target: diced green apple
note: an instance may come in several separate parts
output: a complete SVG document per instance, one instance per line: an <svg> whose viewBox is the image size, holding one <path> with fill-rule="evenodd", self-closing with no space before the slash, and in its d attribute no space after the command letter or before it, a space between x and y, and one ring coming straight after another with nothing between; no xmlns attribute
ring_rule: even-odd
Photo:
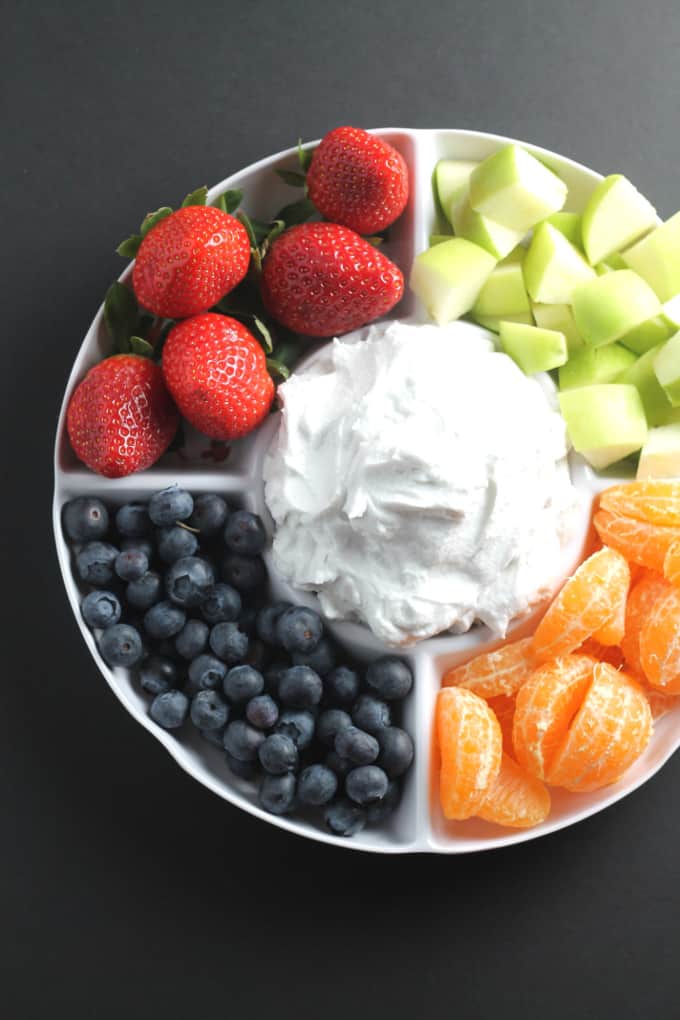
<svg viewBox="0 0 680 1020"><path fill-rule="evenodd" d="M493 316L473 315L474 321L479 325L489 330L498 334L500 331L500 326L501 322L506 321L528 325L534 325L534 321L530 312L525 312L512 315L498 316Z"/></svg>
<svg viewBox="0 0 680 1020"><path fill-rule="evenodd" d="M542 223L536 228L524 262L524 274L526 287L534 302L554 304L570 304L574 290L582 283L596 278L595 272L588 264L583 256L558 229L548 223Z"/></svg>
<svg viewBox="0 0 680 1020"><path fill-rule="evenodd" d="M626 265L641 276L654 290L663 303L680 293L680 211L667 221L622 253Z"/></svg>
<svg viewBox="0 0 680 1020"><path fill-rule="evenodd" d="M619 344L615 343L599 348L583 348L571 357L568 362L559 369L559 388L563 390L598 384L614 382L637 360L637 356Z"/></svg>
<svg viewBox="0 0 680 1020"><path fill-rule="evenodd" d="M638 391L634 386L611 383L567 390L559 394L560 409L565 420L572 445L596 470L601 470L642 448L647 436L647 423Z"/></svg>
<svg viewBox="0 0 680 1020"><path fill-rule="evenodd" d="M600 346L616 341L644 322L660 313L660 303L653 291L640 276L629 270L619 270L593 279L576 288L573 293L572 304L576 324L586 343L593 346Z"/></svg>
<svg viewBox="0 0 680 1020"><path fill-rule="evenodd" d="M662 313L667 322L676 329L680 329L680 294L678 294L663 304Z"/></svg>
<svg viewBox="0 0 680 1020"><path fill-rule="evenodd" d="M597 275L603 275L612 271L626 269L628 268L622 257L619 253L615 253L596 265L595 268Z"/></svg>
<svg viewBox="0 0 680 1020"><path fill-rule="evenodd" d="M657 221L657 213L653 206L623 175L615 174L607 177L596 186L583 212L582 233L584 250L592 266L601 262L614 253L632 245L652 229Z"/></svg>
<svg viewBox="0 0 680 1020"><path fill-rule="evenodd" d="M434 184L442 211L450 223L454 206L467 191L471 173L478 166L478 162L457 160L442 159L437 162L434 172Z"/></svg>
<svg viewBox="0 0 680 1020"><path fill-rule="evenodd" d="M582 215L572 212L560 211L546 218L545 222L559 230L580 252L582 249Z"/></svg>
<svg viewBox="0 0 680 1020"><path fill-rule="evenodd" d="M469 185L470 206L477 212L512 230L524 233L548 216L562 208L567 196L567 188L563 181L537 159L517 145L508 145L485 159L471 174Z"/></svg>
<svg viewBox="0 0 680 1020"><path fill-rule="evenodd" d="M671 478L680 476L680 423L676 423L651 429L641 452L637 473L637 478L642 480L653 478Z"/></svg>
<svg viewBox="0 0 680 1020"><path fill-rule="evenodd" d="M512 358L525 374L530 375L553 369L565 364L567 360L567 345L564 335L558 332L505 320L500 322L499 337L502 350Z"/></svg>
<svg viewBox="0 0 680 1020"><path fill-rule="evenodd" d="M668 321L664 315L660 314L646 320L621 337L620 341L625 347L639 355L643 354L667 340L676 332L676 328Z"/></svg>
<svg viewBox="0 0 680 1020"><path fill-rule="evenodd" d="M414 259L410 280L412 290L423 303L434 320L441 325L458 318L472 308L482 287L496 265L496 260L482 248L462 238L452 238L426 250Z"/></svg>
<svg viewBox="0 0 680 1020"><path fill-rule="evenodd" d="M511 263L523 263L527 249L522 245L520 244L503 258L499 264L503 265Z"/></svg>
<svg viewBox="0 0 680 1020"><path fill-rule="evenodd" d="M501 259L505 257L516 248L525 235L525 231L517 231L506 227L474 211L471 207L466 193L455 205L452 212L451 220L455 234L468 240L482 247L497 259Z"/></svg>
<svg viewBox="0 0 680 1020"><path fill-rule="evenodd" d="M680 331L659 347L654 360L654 372L672 407L680 407Z"/></svg>
<svg viewBox="0 0 680 1020"><path fill-rule="evenodd" d="M672 406L656 376L655 369L655 361L662 345L644 354L622 374L619 381L637 387L644 409L648 424L651 427L667 424L672 410Z"/></svg>
<svg viewBox="0 0 680 1020"><path fill-rule="evenodd" d="M544 304L532 302L531 307L536 324L543 328L555 330L564 334L567 344L569 355L572 356L584 347L584 343L576 325L570 305L566 304Z"/></svg>
<svg viewBox="0 0 680 1020"><path fill-rule="evenodd" d="M442 234L432 233L429 238L429 244L431 248L435 245L452 239L452 234Z"/></svg>
<svg viewBox="0 0 680 1020"><path fill-rule="evenodd" d="M522 267L519 262L498 264L484 284L471 311L473 317L481 316L502 318L521 314L528 315L531 322L529 299L525 288Z"/></svg>

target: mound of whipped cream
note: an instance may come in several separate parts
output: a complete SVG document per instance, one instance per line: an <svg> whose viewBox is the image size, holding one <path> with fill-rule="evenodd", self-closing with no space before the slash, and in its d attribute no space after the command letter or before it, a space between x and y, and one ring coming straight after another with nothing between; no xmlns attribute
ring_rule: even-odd
<svg viewBox="0 0 680 1020"><path fill-rule="evenodd" d="M474 327L459 322L443 327L392 322L376 324L327 344L278 389L282 402L280 425L264 463L265 499L275 524L272 562L293 587L317 593L326 618L360 620L388 645L407 645L444 631L463 632L478 620L503 637L510 622L548 594L558 577L561 551L572 530L576 495L566 466L567 442L564 423L544 385L524 375L508 356L495 352L492 341Z"/></svg>

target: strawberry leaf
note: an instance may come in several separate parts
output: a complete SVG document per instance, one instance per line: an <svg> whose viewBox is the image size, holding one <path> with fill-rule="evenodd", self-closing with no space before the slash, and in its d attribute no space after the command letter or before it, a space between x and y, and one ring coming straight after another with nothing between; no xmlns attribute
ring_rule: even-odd
<svg viewBox="0 0 680 1020"><path fill-rule="evenodd" d="M383 244L385 238L380 235L375 235L373 236L365 236L364 239L366 241L371 245L376 248Z"/></svg>
<svg viewBox="0 0 680 1020"><path fill-rule="evenodd" d="M302 140L299 138L297 147L298 155L298 160L302 173L305 174L308 170L313 157L313 150L307 149L306 151L302 146Z"/></svg>
<svg viewBox="0 0 680 1020"><path fill-rule="evenodd" d="M254 227L252 221L244 211L240 210L237 215L237 219L240 221L247 231L250 242L252 248L256 248L258 243Z"/></svg>
<svg viewBox="0 0 680 1020"><path fill-rule="evenodd" d="M116 249L116 253L126 258L135 258L142 240L142 236L139 234L133 234L120 243Z"/></svg>
<svg viewBox="0 0 680 1020"><path fill-rule="evenodd" d="M253 315L252 318L254 326L261 338L263 347L267 353L271 354L273 350L273 344L271 334L267 326L257 315Z"/></svg>
<svg viewBox="0 0 680 1020"><path fill-rule="evenodd" d="M130 349L129 337L133 334L137 324L139 312L136 297L130 289L117 280L109 288L105 297L104 306L104 318L115 348L118 353L128 353Z"/></svg>
<svg viewBox="0 0 680 1020"><path fill-rule="evenodd" d="M128 343L131 353L144 357L150 358L154 358L154 349L148 341L141 337L133 335L129 337Z"/></svg>
<svg viewBox="0 0 680 1020"><path fill-rule="evenodd" d="M286 169L277 169L276 174L287 184L292 187L306 187L306 179L304 174L299 172Z"/></svg>
<svg viewBox="0 0 680 1020"><path fill-rule="evenodd" d="M243 198L243 192L239 189L230 189L218 196L214 204L223 211L229 214L233 214L238 208Z"/></svg>
<svg viewBox="0 0 680 1020"><path fill-rule="evenodd" d="M279 377L281 380L286 381L290 376L290 370L284 363L272 358L267 358L266 361L267 369L271 375Z"/></svg>
<svg viewBox="0 0 680 1020"><path fill-rule="evenodd" d="M317 212L316 208L309 198L306 197L281 209L276 215L275 219L283 221L286 228L308 221Z"/></svg>
<svg viewBox="0 0 680 1020"><path fill-rule="evenodd" d="M186 196L182 202L182 207L202 205L206 205L208 190L206 186L202 186Z"/></svg>
<svg viewBox="0 0 680 1020"><path fill-rule="evenodd" d="M141 224L140 231L142 239L146 236L148 232L162 220L168 216L174 211L169 207L160 207L157 211L148 213Z"/></svg>

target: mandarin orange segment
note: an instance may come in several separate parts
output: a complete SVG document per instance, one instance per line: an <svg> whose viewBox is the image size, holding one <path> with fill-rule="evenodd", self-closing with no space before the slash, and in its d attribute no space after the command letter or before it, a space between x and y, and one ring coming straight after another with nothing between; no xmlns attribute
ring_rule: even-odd
<svg viewBox="0 0 680 1020"><path fill-rule="evenodd" d="M524 770L506 754L503 754L499 773L489 789L486 799L478 811L478 816L486 821L511 828L528 828L539 824L546 819L550 811L551 801L549 792L543 783Z"/></svg>
<svg viewBox="0 0 680 1020"><path fill-rule="evenodd" d="M680 590L671 587L669 591L657 598L652 604L648 616L641 629L639 642L640 658L643 673L651 685L671 694L680 694Z"/></svg>
<svg viewBox="0 0 680 1020"><path fill-rule="evenodd" d="M596 660L586 655L566 655L535 670L517 694L513 725L513 745L518 763L538 779L544 779L560 744L591 683Z"/></svg>
<svg viewBox="0 0 680 1020"><path fill-rule="evenodd" d="M447 686L439 691L436 709L436 727L441 759L440 784L440 797L443 813L447 819L463 820L476 814L482 805L489 789L500 769L502 750L502 735L500 726L492 710L484 700L470 690Z"/></svg>
<svg viewBox="0 0 680 1020"><path fill-rule="evenodd" d="M643 670L640 655L640 636L642 629L648 618L652 607L659 598L670 590L669 584L658 574L648 570L637 583L632 586L627 602L625 618L625 634L621 646L626 664L633 673L639 675L643 674Z"/></svg>
<svg viewBox="0 0 680 1020"><path fill-rule="evenodd" d="M599 503L601 509L618 516L622 516L656 525L680 527L680 480L657 479L624 483L611 487L600 494Z"/></svg>
<svg viewBox="0 0 680 1020"><path fill-rule="evenodd" d="M665 555L663 566L663 573L665 578L673 585L680 586L680 538L671 543Z"/></svg>
<svg viewBox="0 0 680 1020"><path fill-rule="evenodd" d="M649 703L653 721L657 721L680 704L680 696L668 694L650 687L642 687Z"/></svg>
<svg viewBox="0 0 680 1020"><path fill-rule="evenodd" d="M448 670L443 677L443 684L456 686L471 690L486 699L502 695L513 695L527 678L533 667L531 652L532 638L526 638L504 645L493 651L479 655L463 665Z"/></svg>
<svg viewBox="0 0 680 1020"><path fill-rule="evenodd" d="M611 621L625 604L630 581L629 567L623 555L615 550L605 547L585 560L567 581L550 606L538 626L533 639L533 650L537 660L542 662L573 651Z"/></svg>
<svg viewBox="0 0 680 1020"><path fill-rule="evenodd" d="M607 546L617 550L631 562L639 564L659 573L663 573L664 560L671 544L680 538L680 528L656 525L600 510L595 514L594 521L596 529Z"/></svg>
<svg viewBox="0 0 680 1020"><path fill-rule="evenodd" d="M493 698L488 699L488 703L495 715L502 730L503 748L504 752L514 757L514 750L512 738L512 732L515 707L515 698L504 695L500 695Z"/></svg>
<svg viewBox="0 0 680 1020"><path fill-rule="evenodd" d="M586 641L578 650L578 654L588 655L598 661L606 661L618 669L624 665L624 656L621 648L615 645L607 646L601 644L594 637Z"/></svg>
<svg viewBox="0 0 680 1020"><path fill-rule="evenodd" d="M548 770L546 778L550 784L563 787L573 792L588 792L616 782L644 751L652 735L652 717L649 704L641 688L633 679L606 663L597 663L593 670L592 682Z"/></svg>
<svg viewBox="0 0 680 1020"><path fill-rule="evenodd" d="M611 618L600 628L594 633L593 637L596 642L604 646L614 646L619 645L625 634L625 614L628 591L626 591L619 600L617 607Z"/></svg>

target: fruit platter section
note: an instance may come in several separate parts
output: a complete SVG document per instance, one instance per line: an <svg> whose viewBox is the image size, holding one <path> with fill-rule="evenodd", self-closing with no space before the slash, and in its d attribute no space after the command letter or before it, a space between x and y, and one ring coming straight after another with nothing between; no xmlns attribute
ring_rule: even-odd
<svg viewBox="0 0 680 1020"><path fill-rule="evenodd" d="M563 827L607 806L649 778L677 747L680 677L680 365L680 213L662 224L652 204L620 173L603 178L563 157L495 136L455 131L364 130L347 127L248 168L217 186L150 213L117 250L131 265L109 289L72 368L57 435L54 527L65 584L86 643L117 697L193 777L229 801L304 836L380 852L463 852L501 846Z"/></svg>

